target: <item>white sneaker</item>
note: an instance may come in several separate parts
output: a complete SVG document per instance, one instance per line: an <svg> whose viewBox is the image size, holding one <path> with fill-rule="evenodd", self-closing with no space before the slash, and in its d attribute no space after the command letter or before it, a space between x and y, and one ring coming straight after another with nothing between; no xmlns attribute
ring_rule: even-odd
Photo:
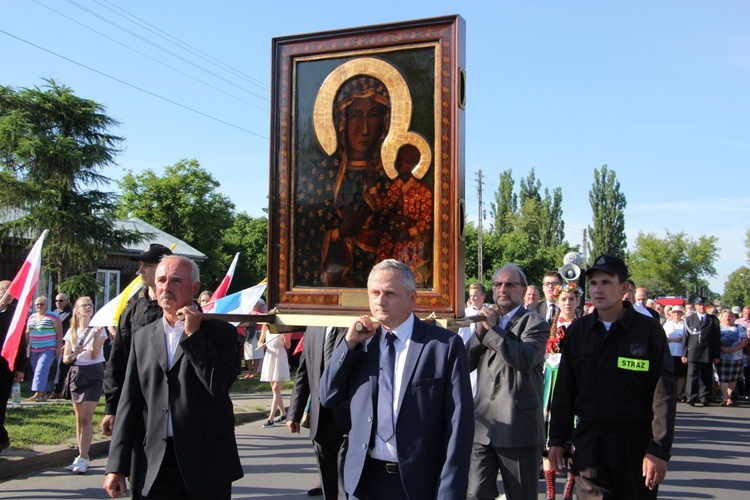
<svg viewBox="0 0 750 500"><path fill-rule="evenodd" d="M88 468L89 464L89 460L81 458L80 458L77 464L72 470L76 473L80 473L82 474L86 472Z"/></svg>
<svg viewBox="0 0 750 500"><path fill-rule="evenodd" d="M78 464L81 459L82 459L80 455L78 455L70 465L65 468L68 470L73 471L74 469Z"/></svg>

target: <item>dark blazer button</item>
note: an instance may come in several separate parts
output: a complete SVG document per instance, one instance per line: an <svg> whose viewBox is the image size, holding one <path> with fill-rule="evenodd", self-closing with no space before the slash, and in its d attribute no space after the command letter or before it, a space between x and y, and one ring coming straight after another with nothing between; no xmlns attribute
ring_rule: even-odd
<svg viewBox="0 0 750 500"><path fill-rule="evenodd" d="M162 437L161 440L164 443L168 442L167 441L167 437Z"/></svg>

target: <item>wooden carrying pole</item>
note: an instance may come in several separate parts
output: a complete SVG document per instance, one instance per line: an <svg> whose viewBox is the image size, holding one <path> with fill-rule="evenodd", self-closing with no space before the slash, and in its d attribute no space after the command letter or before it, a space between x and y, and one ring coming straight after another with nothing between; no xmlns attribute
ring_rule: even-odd
<svg viewBox="0 0 750 500"><path fill-rule="evenodd" d="M270 330L274 333L298 331L309 326L322 326L349 327L357 316L347 315L305 314L295 313L242 314L222 314L202 313L202 320L214 319L224 321L238 323L267 323ZM485 316L479 315L456 319L452 318L438 318L434 314L421 319L456 332L459 328L469 326L473 323L483 321ZM375 321L378 327L380 325Z"/></svg>

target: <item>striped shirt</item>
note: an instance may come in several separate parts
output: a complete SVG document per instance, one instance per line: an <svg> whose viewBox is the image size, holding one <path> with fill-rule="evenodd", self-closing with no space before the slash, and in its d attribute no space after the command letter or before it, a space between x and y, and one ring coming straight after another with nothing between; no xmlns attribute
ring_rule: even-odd
<svg viewBox="0 0 750 500"><path fill-rule="evenodd" d="M29 340L30 352L42 352L56 349L58 345L56 331L54 325L54 320L58 318L54 313L47 311L42 318L38 318L37 314L32 314L28 320Z"/></svg>

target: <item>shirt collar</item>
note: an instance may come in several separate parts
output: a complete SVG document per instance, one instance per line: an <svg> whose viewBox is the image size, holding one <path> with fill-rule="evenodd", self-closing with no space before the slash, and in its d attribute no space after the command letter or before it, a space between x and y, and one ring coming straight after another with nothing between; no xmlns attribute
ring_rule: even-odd
<svg viewBox="0 0 750 500"><path fill-rule="evenodd" d="M414 322L414 316L410 315L408 319L403 323L390 331L396 335L400 341L405 342L410 338L413 332ZM385 332L387 328L383 327L383 332ZM384 333L381 337L385 338Z"/></svg>

